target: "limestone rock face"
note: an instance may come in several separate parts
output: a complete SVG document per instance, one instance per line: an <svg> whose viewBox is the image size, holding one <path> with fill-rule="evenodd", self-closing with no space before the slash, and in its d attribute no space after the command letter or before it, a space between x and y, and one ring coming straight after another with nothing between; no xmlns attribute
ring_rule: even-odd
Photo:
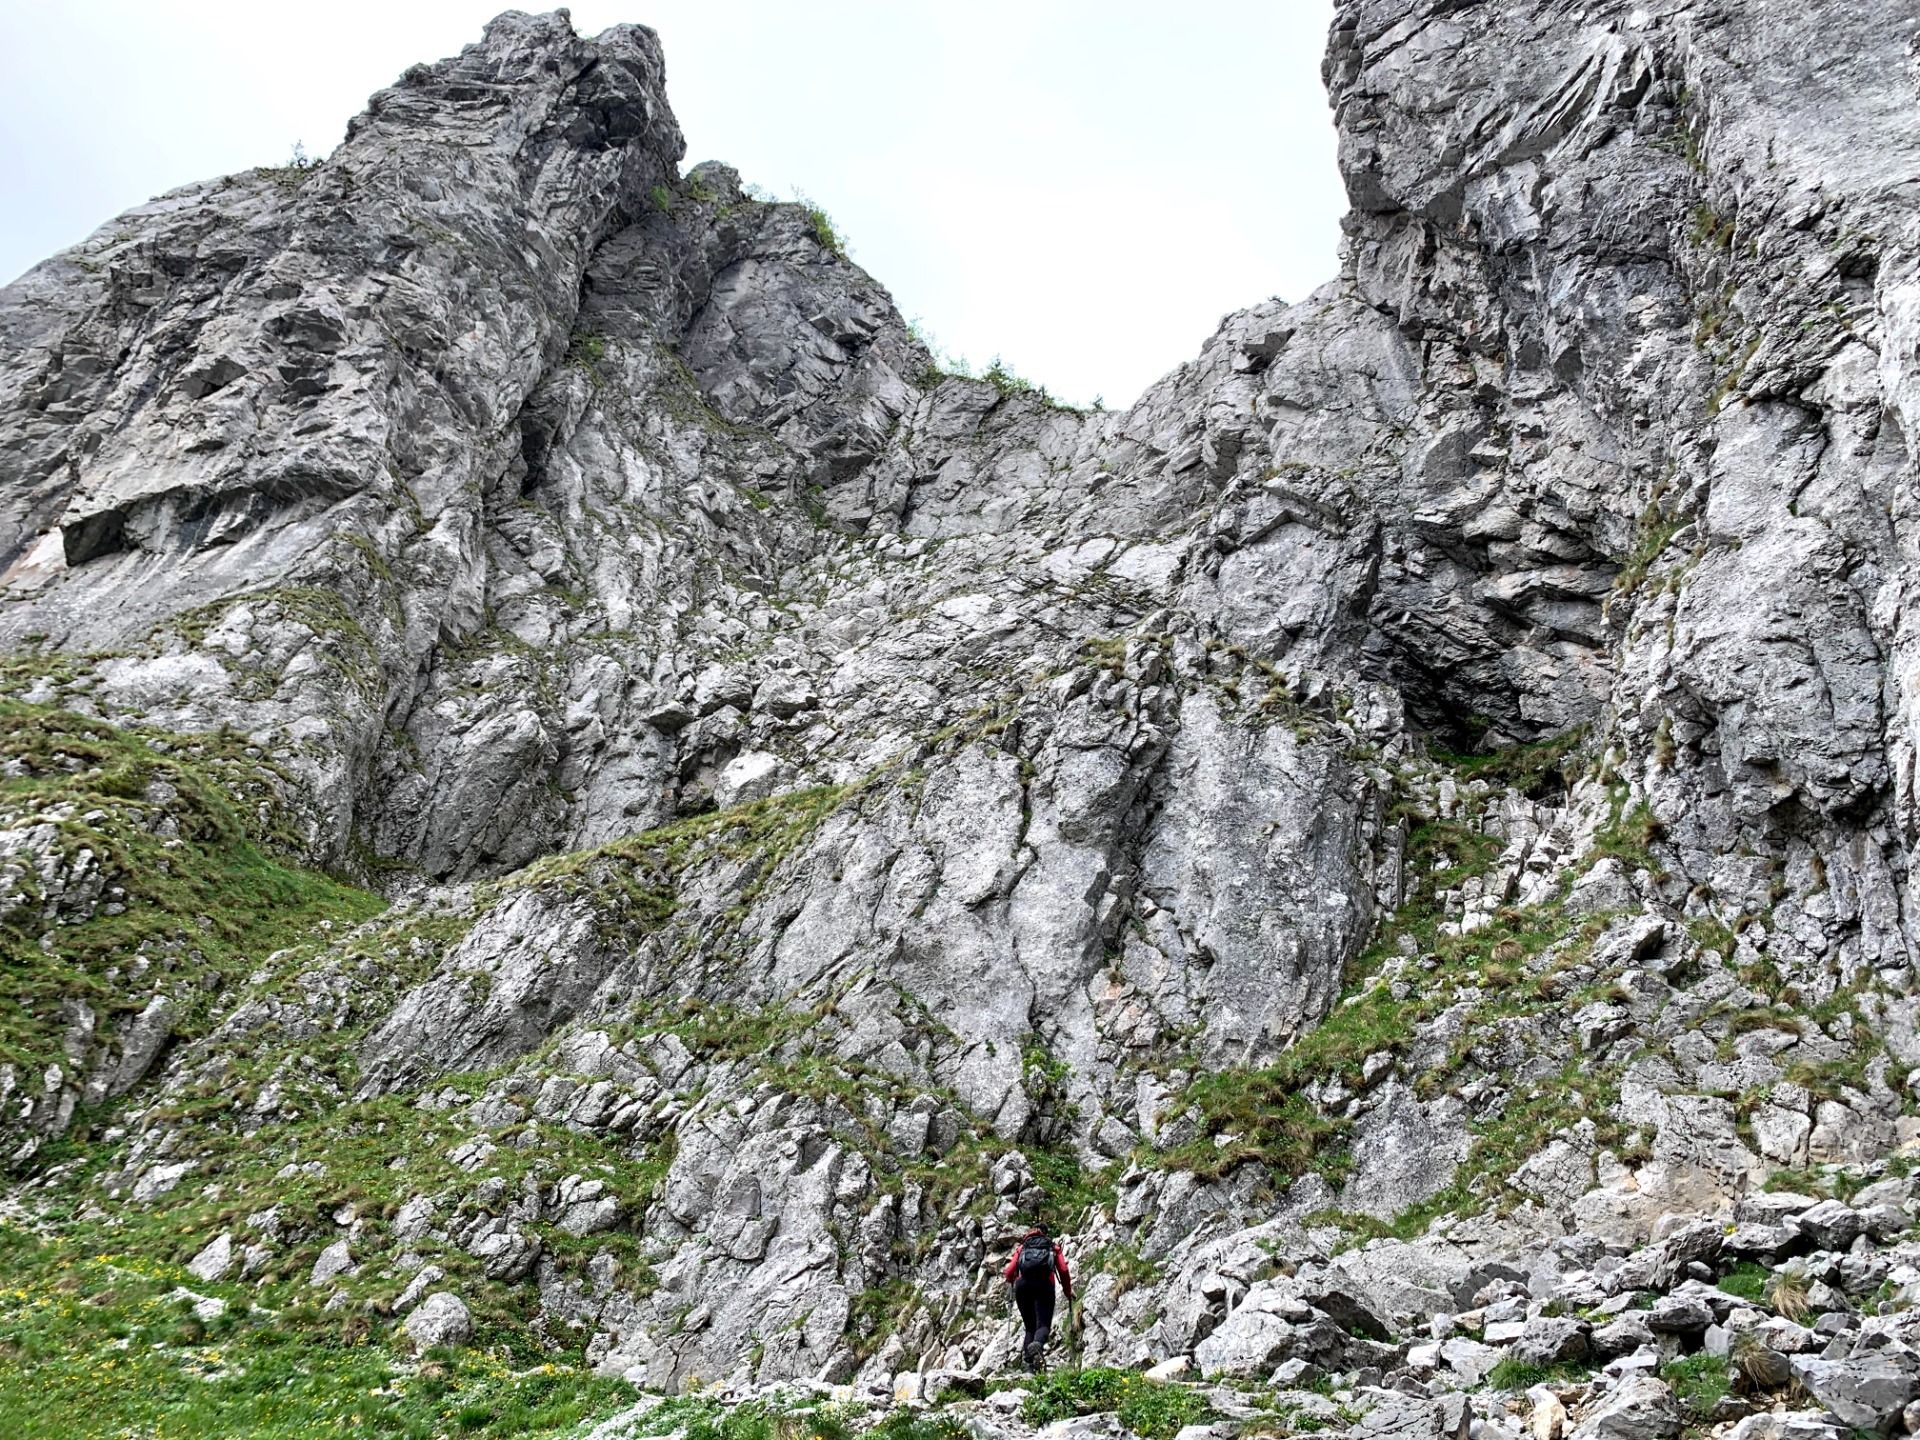
<svg viewBox="0 0 1920 1440"><path fill-rule="evenodd" d="M1307 298L1244 309L1125 412L1070 410L1020 382L945 374L817 211L767 200L718 162L685 170L653 34L508 13L457 58L408 71L316 167L233 176L163 195L0 291L1 923L29 1003L0 1040L0 1138L28 1196L207 1210L193 1274L308 1278L345 1307L453 1274L479 1313L527 1313L530 1336L652 1385L980 1375L1013 1359L994 1278L1026 1216L1049 1210L1090 1266L1078 1346L1088 1362L1406 1377L1380 1420L1466 1434L1468 1411L1425 1387L1480 1386L1510 1345L1531 1364L1616 1363L1614 1391L1568 1398L1582 1435L1675 1434L1661 1351L1754 1330L1707 1281L1755 1256L1827 1310L1917 1281L1871 1253L1904 1230L1911 1193L1782 1197L1771 1174L1839 1166L1861 1184L1917 1136L1913 906L1920 533L1920 104L1910 6L1773 0L1340 0L1325 67L1351 203L1339 276ZM86 1180L34 1168L63 1133L106 1147ZM449 1292L418 1303L408 1331L470 1316ZM1809 1364L1836 1397L1868 1366L1840 1355Z"/></svg>

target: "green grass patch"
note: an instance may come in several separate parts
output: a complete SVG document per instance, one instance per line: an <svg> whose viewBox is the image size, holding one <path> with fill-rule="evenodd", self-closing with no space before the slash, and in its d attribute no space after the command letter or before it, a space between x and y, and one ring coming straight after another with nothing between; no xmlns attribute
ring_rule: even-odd
<svg viewBox="0 0 1920 1440"><path fill-rule="evenodd" d="M679 1430L687 1440L851 1440L861 1413L856 1407L795 1395L790 1401L782 1394L771 1398L730 1406L711 1398L692 1396L670 1398L646 1415L635 1427L635 1435L662 1436ZM861 1433L886 1436L888 1440L959 1440L965 1432L950 1417L924 1416L901 1410L889 1416L887 1422Z"/></svg>
<svg viewBox="0 0 1920 1440"><path fill-rule="evenodd" d="M1078 1229L1095 1209L1112 1206L1117 1192L1114 1170L1094 1171L1084 1166L1076 1149L1069 1141L1045 1146L1028 1145L1023 1148L1037 1184L1045 1193L1044 1213L1028 1218L1032 1221L1045 1223L1057 1233Z"/></svg>
<svg viewBox="0 0 1920 1440"><path fill-rule="evenodd" d="M863 1434L871 1440L965 1440L974 1433L954 1416L899 1409L891 1412L876 1425ZM837 1440L837 1437L817 1437L817 1440Z"/></svg>
<svg viewBox="0 0 1920 1440"><path fill-rule="evenodd" d="M1115 1298L1138 1286L1157 1284L1165 1271L1162 1263L1144 1256L1135 1244L1118 1243L1094 1251L1086 1256L1082 1266L1088 1275L1106 1274L1113 1277Z"/></svg>
<svg viewBox="0 0 1920 1440"><path fill-rule="evenodd" d="M536 861L498 885L518 888L546 883L571 893L590 892L603 901L621 894L662 921L672 912L671 885L694 863L720 859L737 861L752 868L740 893L740 905L749 905L778 866L815 833L825 820L866 788L867 781L854 784L808 788L697 815L590 849L549 856Z"/></svg>
<svg viewBox="0 0 1920 1440"><path fill-rule="evenodd" d="M1727 1293L1758 1304L1765 1304L1773 1273L1765 1266L1753 1261L1742 1261L1716 1282L1718 1288Z"/></svg>
<svg viewBox="0 0 1920 1440"><path fill-rule="evenodd" d="M846 1332L848 1342L856 1358L863 1361L878 1351L888 1338L899 1331L916 1310L924 1303L917 1287L905 1279L895 1278L884 1281L855 1295L850 1306Z"/></svg>
<svg viewBox="0 0 1920 1440"><path fill-rule="evenodd" d="M1672 1388L1684 1407L1698 1420L1710 1415L1717 1403L1728 1395L1730 1388L1729 1362L1726 1357L1701 1352L1673 1360L1661 1368L1660 1375Z"/></svg>
<svg viewBox="0 0 1920 1440"><path fill-rule="evenodd" d="M1430 756L1466 780L1482 780L1537 798L1566 788L1568 764L1587 737L1586 727L1577 727L1547 740L1479 754L1456 754L1429 746Z"/></svg>
<svg viewBox="0 0 1920 1440"><path fill-rule="evenodd" d="M1124 1427L1147 1440L1169 1440L1185 1425L1206 1423L1216 1414L1203 1396L1185 1387L1152 1381L1132 1370L1103 1367L1053 1372L1035 1379L1021 1408L1021 1418L1036 1427L1080 1415L1113 1413Z"/></svg>

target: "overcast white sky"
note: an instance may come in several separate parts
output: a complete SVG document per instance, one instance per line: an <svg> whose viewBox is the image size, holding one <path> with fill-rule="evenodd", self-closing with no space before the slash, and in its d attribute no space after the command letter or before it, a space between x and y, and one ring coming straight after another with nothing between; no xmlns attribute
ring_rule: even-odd
<svg viewBox="0 0 1920 1440"><path fill-rule="evenodd" d="M833 214L854 255L947 350L981 364L993 356L1068 398L1121 404L1196 349L1224 313L1274 294L1293 301L1334 275L1342 193L1333 162L1333 133L1318 75L1332 0L1025 0L936 5L883 0L593 0L570 7L584 34L627 19L653 25L665 43L670 97L690 144L685 164L720 158L771 191L803 190ZM286 160L296 140L317 155L331 150L365 99L413 63L457 52L502 5L489 0L352 0L301 6L213 0L0 0L0 283L151 195L193 179Z"/></svg>

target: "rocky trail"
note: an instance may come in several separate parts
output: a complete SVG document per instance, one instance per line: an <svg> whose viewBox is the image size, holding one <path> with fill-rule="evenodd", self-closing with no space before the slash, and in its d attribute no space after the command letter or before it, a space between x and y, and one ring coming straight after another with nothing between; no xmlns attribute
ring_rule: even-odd
<svg viewBox="0 0 1920 1440"><path fill-rule="evenodd" d="M1338 1434L1486 1440L1805 1440L1919 1433L1919 924L1912 909L1920 469L1920 10L1909 0L1339 0L1324 69L1350 202L1339 275L1310 296L1243 309L1126 411L1072 410L1010 373L947 374L816 207L773 200L715 161L686 168L655 35L516 13L376 95L326 160L192 184L127 213L0 293L0 1434L683 1436L687 1440ZM997 1267L1032 1218L1064 1231L1083 1293L1073 1348L1043 1380L1021 1377Z"/></svg>

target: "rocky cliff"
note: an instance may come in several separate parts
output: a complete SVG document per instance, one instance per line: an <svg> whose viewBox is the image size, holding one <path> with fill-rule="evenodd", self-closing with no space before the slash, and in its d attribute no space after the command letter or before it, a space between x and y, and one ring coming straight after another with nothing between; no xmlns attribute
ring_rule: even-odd
<svg viewBox="0 0 1920 1440"><path fill-rule="evenodd" d="M1903 1251L1919 1047L1909 872L1916 835L1920 366L1920 10L1870 0L1341 0L1325 67L1351 203L1341 275L1308 299L1244 310L1125 413L1072 411L1013 378L946 375L816 210L764 200L718 163L685 171L656 38L633 26L582 39L565 16L502 15L476 45L377 94L327 161L192 185L128 213L0 293L0 904L12 1014L0 1019L0 1116L19 1246L122 1251L376 1349L457 1308L501 1355L557 1357L654 1387L981 1377L1012 1357L992 1271L1026 1217L1048 1214L1085 1260L1084 1359L1255 1379L1344 1376L1338 1409L1310 1390L1255 1416L1441 1434L1504 1422L1457 1402L1525 1332L1529 1366L1619 1363L1526 1412L1620 1438L1680 1424L1657 1370L1805 1316L1709 1283L1756 1264L1815 1288L1827 1353L1776 1330L1767 1349L1846 1426L1891 1426L1920 1383L1901 1323L1920 1253ZM1824 1370L1898 1362L1897 1402L1862 1420ZM1612 1318L1655 1293L1684 1323Z"/></svg>

